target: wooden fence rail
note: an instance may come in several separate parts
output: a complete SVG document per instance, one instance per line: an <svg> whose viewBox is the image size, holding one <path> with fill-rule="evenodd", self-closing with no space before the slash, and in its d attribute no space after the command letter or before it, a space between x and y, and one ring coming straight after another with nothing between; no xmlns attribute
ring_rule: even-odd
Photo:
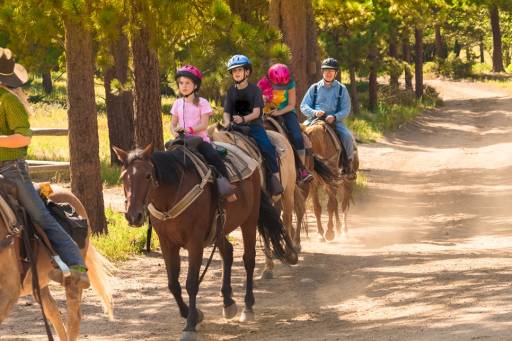
<svg viewBox="0 0 512 341"><path fill-rule="evenodd" d="M29 170L31 174L44 173L50 172L65 171L69 171L69 162L60 161L42 160L27 160ZM68 129L64 128L32 128L33 136L68 136Z"/></svg>

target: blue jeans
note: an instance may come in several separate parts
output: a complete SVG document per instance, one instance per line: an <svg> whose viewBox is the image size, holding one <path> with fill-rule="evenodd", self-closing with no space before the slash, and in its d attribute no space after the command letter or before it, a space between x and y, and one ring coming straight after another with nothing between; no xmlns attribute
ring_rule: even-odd
<svg viewBox="0 0 512 341"><path fill-rule="evenodd" d="M276 152L275 148L270 141L266 132L262 124L249 124L250 130L249 135L255 140L262 154L265 161L273 174L279 171Z"/></svg>
<svg viewBox="0 0 512 341"><path fill-rule="evenodd" d="M295 150L302 150L305 148L302 133L296 114L292 111L285 114L280 117L282 117L292 143Z"/></svg>
<svg viewBox="0 0 512 341"><path fill-rule="evenodd" d="M45 232L54 249L64 262L69 266L78 265L85 266L84 260L80 253L79 247L58 222L53 217L47 209L44 203L34 187L28 172L27 163L23 160L17 160L1 168L0 173L7 179L15 183L17 188L19 202L23 206L34 223L41 227Z"/></svg>
<svg viewBox="0 0 512 341"><path fill-rule="evenodd" d="M340 139L342 144L349 159L353 159L354 146L352 134L349 129L345 126L344 122L336 121L334 127L337 134ZM312 117L307 119L303 124L307 126L311 124L311 122L316 118Z"/></svg>

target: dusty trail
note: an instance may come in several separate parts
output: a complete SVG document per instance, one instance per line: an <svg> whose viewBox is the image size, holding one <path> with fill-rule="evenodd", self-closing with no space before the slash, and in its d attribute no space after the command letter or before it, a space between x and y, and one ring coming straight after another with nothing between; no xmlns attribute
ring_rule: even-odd
<svg viewBox="0 0 512 341"><path fill-rule="evenodd" d="M360 147L361 157L368 181L368 190L358 194L350 218L350 238L325 244L316 243L314 237L304 242L303 261L296 267L277 266L277 278L269 281L256 280L256 322L244 325L235 321L225 322L221 316L220 279L217 271L211 272L201 287L199 302L207 317L200 330L203 340L511 340L512 314L512 201L512 96L479 84L431 81L445 99L445 106L428 113L380 142ZM84 340L176 340L183 325L173 300L167 289L163 262L158 253L122 264L118 273L116 322L109 322L102 316L98 300L88 291L86 295L82 333ZM24 306L22 301L1 327L0 340L44 339L37 306ZM233 280L235 298L241 307L243 303L243 282L244 274L238 245ZM219 256L215 256L213 270L220 268ZM262 270L263 260L260 252L257 273ZM310 230L315 228L310 217Z"/></svg>

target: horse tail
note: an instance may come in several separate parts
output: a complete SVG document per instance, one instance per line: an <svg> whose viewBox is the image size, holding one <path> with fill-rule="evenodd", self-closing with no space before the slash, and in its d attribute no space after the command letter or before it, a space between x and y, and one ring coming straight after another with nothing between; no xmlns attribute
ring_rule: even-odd
<svg viewBox="0 0 512 341"><path fill-rule="evenodd" d="M91 284L100 298L101 300L104 312L108 315L110 320L113 320L113 301L112 297L113 293L111 272L114 268L113 264L98 252L93 245L89 243L85 258L85 262L88 269L88 273Z"/></svg>
<svg viewBox="0 0 512 341"><path fill-rule="evenodd" d="M313 155L314 167L314 171L327 183L328 183L336 179L336 176L326 164L322 161L315 155Z"/></svg>
<svg viewBox="0 0 512 341"><path fill-rule="evenodd" d="M298 255L294 249L293 244L282 222L278 211L273 207L271 199L263 190L261 193L259 217L258 222L258 230L263 239L266 250L272 250L273 254L280 260L292 265L298 263Z"/></svg>

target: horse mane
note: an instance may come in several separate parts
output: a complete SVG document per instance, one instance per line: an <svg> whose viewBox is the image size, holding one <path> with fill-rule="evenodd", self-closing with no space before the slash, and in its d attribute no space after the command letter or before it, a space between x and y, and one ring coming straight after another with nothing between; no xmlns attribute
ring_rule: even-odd
<svg viewBox="0 0 512 341"><path fill-rule="evenodd" d="M193 163L179 148L171 151L157 151L153 152L150 158L155 168L155 172L156 180L162 184L173 185L178 184L184 172L190 171L197 172ZM129 164L136 160L148 160L143 154L143 149L135 149L128 154L127 161L126 163Z"/></svg>

